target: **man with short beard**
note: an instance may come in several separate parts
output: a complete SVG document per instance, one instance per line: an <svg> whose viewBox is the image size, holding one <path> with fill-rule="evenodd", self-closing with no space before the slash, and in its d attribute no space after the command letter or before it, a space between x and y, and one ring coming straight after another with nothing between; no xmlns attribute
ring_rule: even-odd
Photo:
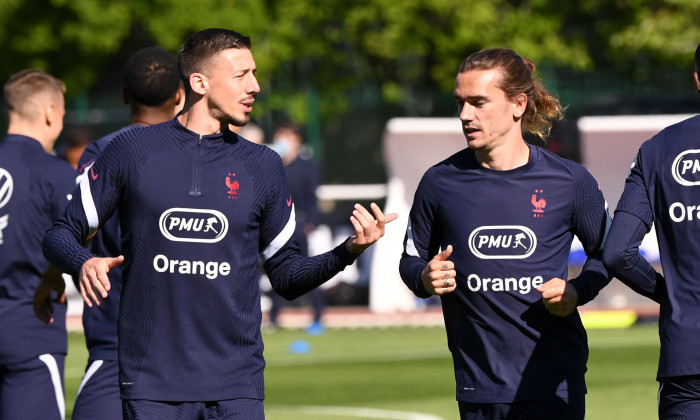
<svg viewBox="0 0 700 420"><path fill-rule="evenodd" d="M108 270L123 263L123 283L118 331L120 386L125 418L212 419L264 419L263 355L258 262L261 257L273 288L285 298L292 299L325 282L355 260L362 251L383 236L385 224L395 219L372 204L373 215L357 203L351 219L356 233L330 252L311 258L303 258L292 236L294 229L294 207L279 156L268 147L248 142L229 130L229 125L247 125L259 86L249 38L231 30L209 29L191 35L181 48L177 59L187 95L182 113L171 121L117 135L82 179L78 196L44 238L45 255L62 269L80 278L82 296L89 308L109 295ZM79 243L119 209L123 255L101 258L81 247Z"/></svg>

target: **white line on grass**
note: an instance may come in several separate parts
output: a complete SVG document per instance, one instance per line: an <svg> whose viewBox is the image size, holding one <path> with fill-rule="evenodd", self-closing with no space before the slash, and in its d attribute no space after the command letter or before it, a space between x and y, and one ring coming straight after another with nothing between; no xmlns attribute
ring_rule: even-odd
<svg viewBox="0 0 700 420"><path fill-rule="evenodd" d="M266 410L274 411L284 413L293 412L313 415L336 416L366 418L392 420L444 420L443 418L434 415L412 412L407 412L367 408L342 407L338 406L286 406L276 405L274 406L268 406Z"/></svg>

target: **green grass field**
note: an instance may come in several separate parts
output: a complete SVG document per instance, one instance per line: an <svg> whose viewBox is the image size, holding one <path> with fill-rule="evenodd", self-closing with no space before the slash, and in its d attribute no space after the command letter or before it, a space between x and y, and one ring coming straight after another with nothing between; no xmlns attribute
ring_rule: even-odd
<svg viewBox="0 0 700 420"><path fill-rule="evenodd" d="M458 415L454 394L454 377L443 328L329 329L323 336L310 336L299 330L284 330L264 333L266 360L266 417L270 420L331 420L385 419L420 420L457 419ZM608 419L631 420L656 419L656 386L654 381L658 354L658 339L655 325L625 329L589 330L590 355L588 375L587 420ZM71 410L87 357L82 334L71 333L66 369L66 387L67 411ZM311 346L308 352L292 352L294 346Z"/></svg>

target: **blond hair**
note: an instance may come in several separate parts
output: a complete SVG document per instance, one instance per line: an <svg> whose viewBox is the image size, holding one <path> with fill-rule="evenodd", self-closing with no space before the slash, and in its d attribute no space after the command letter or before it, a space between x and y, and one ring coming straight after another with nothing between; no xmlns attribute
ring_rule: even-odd
<svg viewBox="0 0 700 420"><path fill-rule="evenodd" d="M60 80L40 70L34 69L26 69L12 75L8 80L4 86L4 110L8 117L14 114L24 119L31 120L37 115L37 111L36 106L33 106L33 100L38 96L43 94L56 95L63 95L66 89L65 84Z"/></svg>

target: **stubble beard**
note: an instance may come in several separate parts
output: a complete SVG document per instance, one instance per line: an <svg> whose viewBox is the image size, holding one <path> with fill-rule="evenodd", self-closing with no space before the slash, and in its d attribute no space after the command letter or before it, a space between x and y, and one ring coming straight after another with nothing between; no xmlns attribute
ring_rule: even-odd
<svg viewBox="0 0 700 420"><path fill-rule="evenodd" d="M228 124L230 124L238 127L242 127L249 123L250 122L250 118L248 114L247 113L242 116L243 117L239 117L233 116L234 115L229 116Z"/></svg>
<svg viewBox="0 0 700 420"><path fill-rule="evenodd" d="M250 118L248 113L243 113L240 115L227 114L222 111L218 109L213 109L209 112L213 117L219 121L222 127L226 127L230 124L238 127L242 127L250 122Z"/></svg>

